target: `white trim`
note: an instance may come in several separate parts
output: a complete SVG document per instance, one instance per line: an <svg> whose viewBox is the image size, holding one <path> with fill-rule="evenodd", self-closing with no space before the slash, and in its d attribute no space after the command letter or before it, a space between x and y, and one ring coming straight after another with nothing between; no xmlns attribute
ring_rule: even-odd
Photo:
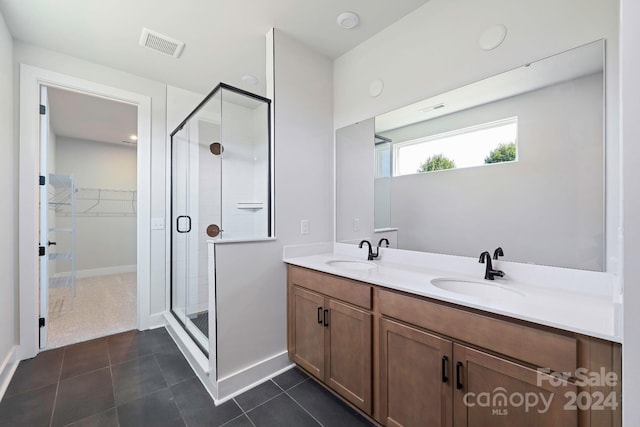
<svg viewBox="0 0 640 427"><path fill-rule="evenodd" d="M275 97L275 29L271 28L266 35L266 73L265 77L266 85L266 97L271 100L270 109L270 160L270 188L271 226L270 238L276 239L277 235L276 224L276 189L275 185L276 175L276 159L275 154L276 148L275 139L276 135L275 128L275 106L276 102Z"/></svg>
<svg viewBox="0 0 640 427"><path fill-rule="evenodd" d="M12 378L18 366L19 361L15 357L17 353L18 347L16 344L10 350L0 366L0 402L4 396Z"/></svg>
<svg viewBox="0 0 640 427"><path fill-rule="evenodd" d="M210 362L170 312L164 312L163 317L166 324L166 328L170 335L213 400L216 406L223 403L244 392L286 371L295 366L288 357L287 351L275 355L216 381L216 369L208 367Z"/></svg>
<svg viewBox="0 0 640 427"><path fill-rule="evenodd" d="M257 238L255 237L249 237L245 238L241 238L221 239L208 239L206 243L221 244L245 243L269 242L278 240L274 237Z"/></svg>
<svg viewBox="0 0 640 427"><path fill-rule="evenodd" d="M287 350L270 357L232 374L219 379L217 383L218 393L218 398L215 404L220 404L265 381L289 369L293 366L291 361L288 356Z"/></svg>
<svg viewBox="0 0 640 427"><path fill-rule="evenodd" d="M104 85L79 78L24 64L20 64L20 94L19 203L19 278L20 338L19 359L34 357L38 352L38 293L39 289L37 248L38 244L38 188L37 184L39 151L38 147L38 109L39 101L38 92L40 84L89 94L135 105L138 107L138 125L137 180L138 202L137 235L137 326L139 330L148 329L150 322L150 200L151 176L151 97Z"/></svg>
<svg viewBox="0 0 640 427"><path fill-rule="evenodd" d="M91 269L81 270L76 270L76 278L83 278L101 276L116 274L127 273L131 273L136 272L137 268L136 264L131 265L126 265L107 267ZM65 274L63 273L57 273L60 274Z"/></svg>
<svg viewBox="0 0 640 427"><path fill-rule="evenodd" d="M165 311L171 312L171 301L172 261L171 257L172 249L172 235L173 219L171 218L172 198L172 174L171 151L171 132L168 128L168 122L169 118L167 117L166 127L165 156L165 226L164 230L165 242ZM165 89L165 98L168 104L168 85Z"/></svg>
<svg viewBox="0 0 640 427"><path fill-rule="evenodd" d="M149 329L155 329L160 327L164 327L166 325L165 316L164 318L165 312L159 312L161 313L156 313L151 315L149 319Z"/></svg>
<svg viewBox="0 0 640 427"><path fill-rule="evenodd" d="M215 403L217 405L221 404L261 384L277 376L294 368L296 365L289 360L289 365L251 384L236 391L221 399L216 400Z"/></svg>
<svg viewBox="0 0 640 427"><path fill-rule="evenodd" d="M163 317L166 323L166 328L172 338L182 353L196 375L216 404L216 399L218 391L217 384L215 381L215 372L208 370L209 361L187 333L173 316L170 312L164 312ZM213 381L209 380L214 377Z"/></svg>

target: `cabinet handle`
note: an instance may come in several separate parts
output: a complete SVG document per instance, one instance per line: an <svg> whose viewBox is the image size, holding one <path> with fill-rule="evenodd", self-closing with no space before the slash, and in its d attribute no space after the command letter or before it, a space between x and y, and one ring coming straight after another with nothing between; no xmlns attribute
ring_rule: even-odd
<svg viewBox="0 0 640 427"><path fill-rule="evenodd" d="M462 389L463 387L463 385L461 381L461 368L463 367L463 363L459 361L456 364L456 388L458 389Z"/></svg>
<svg viewBox="0 0 640 427"><path fill-rule="evenodd" d="M442 356L442 381L443 383L447 383L448 382L447 369L447 364L448 358L445 354L445 356Z"/></svg>
<svg viewBox="0 0 640 427"><path fill-rule="evenodd" d="M319 324L321 324L323 323L322 314L322 307L318 307L317 312L317 319Z"/></svg>
<svg viewBox="0 0 640 427"><path fill-rule="evenodd" d="M328 319L328 311L326 308L324 311L324 326L327 327L329 326Z"/></svg>

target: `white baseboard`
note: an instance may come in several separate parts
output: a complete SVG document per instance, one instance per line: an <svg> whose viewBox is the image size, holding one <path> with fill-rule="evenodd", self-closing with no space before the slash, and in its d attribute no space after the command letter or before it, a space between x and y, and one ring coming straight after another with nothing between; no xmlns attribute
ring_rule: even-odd
<svg viewBox="0 0 640 427"><path fill-rule="evenodd" d="M166 325L165 314L164 312L160 312L162 313L158 313L152 314L149 318L148 330L149 329L155 329L160 327L164 327Z"/></svg>
<svg viewBox="0 0 640 427"><path fill-rule="evenodd" d="M19 360L15 357L17 354L18 346L14 345L10 350L0 365L0 401L1 401L18 366Z"/></svg>
<svg viewBox="0 0 640 427"><path fill-rule="evenodd" d="M114 274L129 273L137 271L137 267L134 263L134 265L125 265L109 267L91 269L79 270L76 271L76 278L83 278L101 276ZM69 274L67 273L56 273L59 274Z"/></svg>
<svg viewBox="0 0 640 427"><path fill-rule="evenodd" d="M216 399L216 405L224 402L292 368L294 365L288 357L288 353L286 350L281 353L275 355L237 372L222 378L218 379L218 399Z"/></svg>

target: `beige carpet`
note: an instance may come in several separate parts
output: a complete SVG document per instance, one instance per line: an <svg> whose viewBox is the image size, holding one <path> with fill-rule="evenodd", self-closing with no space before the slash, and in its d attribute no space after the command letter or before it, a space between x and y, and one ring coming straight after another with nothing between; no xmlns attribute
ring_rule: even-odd
<svg viewBox="0 0 640 427"><path fill-rule="evenodd" d="M48 338L46 347L50 349L128 330L135 329L136 325L136 273L125 273L111 275L86 278L76 280L76 294L75 301L71 296L70 288L49 288L49 299Z"/></svg>

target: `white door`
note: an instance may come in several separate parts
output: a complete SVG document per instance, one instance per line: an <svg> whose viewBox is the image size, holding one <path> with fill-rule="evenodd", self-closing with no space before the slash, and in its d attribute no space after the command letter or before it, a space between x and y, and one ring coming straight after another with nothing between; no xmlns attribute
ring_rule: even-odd
<svg viewBox="0 0 640 427"><path fill-rule="evenodd" d="M40 86L40 164L39 168L40 172L40 183L39 189L40 200L39 207L40 219L39 236L40 244L39 253L40 257L39 268L40 297L39 312L39 344L40 348L46 347L47 337L48 289L48 255L49 251L48 240L48 182L49 178L48 171L48 141L49 129L47 87L45 86Z"/></svg>

